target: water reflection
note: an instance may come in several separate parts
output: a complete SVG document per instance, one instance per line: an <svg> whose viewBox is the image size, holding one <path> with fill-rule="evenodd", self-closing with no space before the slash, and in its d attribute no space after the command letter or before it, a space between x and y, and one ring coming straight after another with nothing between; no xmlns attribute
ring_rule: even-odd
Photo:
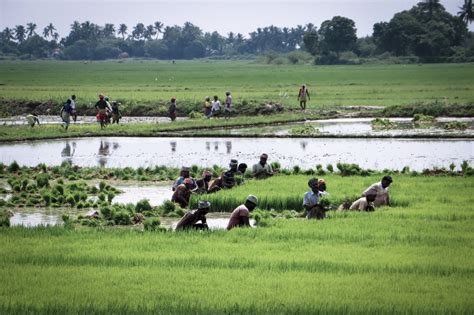
<svg viewBox="0 0 474 315"><path fill-rule="evenodd" d="M111 142L104 140L100 140L100 145L98 151L98 162L101 167L105 167L106 166L108 161L108 157L112 154L112 152L120 147L120 144L116 142L110 143Z"/></svg>
<svg viewBox="0 0 474 315"><path fill-rule="evenodd" d="M300 145L304 152L304 150L305 150L308 143L306 141L302 141L301 140Z"/></svg>
<svg viewBox="0 0 474 315"><path fill-rule="evenodd" d="M217 151L218 151L219 147L219 142L214 142L214 150Z"/></svg>
<svg viewBox="0 0 474 315"><path fill-rule="evenodd" d="M176 151L177 142L173 141L170 142L171 147L171 151L173 152L177 152Z"/></svg>
<svg viewBox="0 0 474 315"><path fill-rule="evenodd" d="M209 151L210 151L210 142L206 142L205 144L206 146L206 150Z"/></svg>
<svg viewBox="0 0 474 315"><path fill-rule="evenodd" d="M231 141L227 141L225 142L226 146L227 154L230 154L232 151L232 143Z"/></svg>
<svg viewBox="0 0 474 315"><path fill-rule="evenodd" d="M74 156L75 151L76 147L76 142L72 142L72 150L71 147L70 141L66 140L65 147L62 149L61 154L62 157L70 158Z"/></svg>

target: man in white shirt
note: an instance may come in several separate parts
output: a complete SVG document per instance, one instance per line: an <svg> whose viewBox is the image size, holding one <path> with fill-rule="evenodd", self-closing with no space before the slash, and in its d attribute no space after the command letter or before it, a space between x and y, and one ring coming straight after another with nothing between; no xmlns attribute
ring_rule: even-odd
<svg viewBox="0 0 474 315"><path fill-rule="evenodd" d="M75 101L76 99L76 95L72 95L71 98L71 114L74 122L76 122L77 118L76 105Z"/></svg>
<svg viewBox="0 0 474 315"><path fill-rule="evenodd" d="M388 190L388 188L393 181L391 176L384 176L381 181L382 182L375 183L368 188L363 192L362 197L366 197L371 194L375 194L376 196L374 203L374 207L377 207L386 205L390 206L390 200Z"/></svg>
<svg viewBox="0 0 474 315"><path fill-rule="evenodd" d="M370 194L365 197L362 197L354 202L349 208L349 210L366 211L374 211L374 208L373 203L376 197L376 195L374 194Z"/></svg>

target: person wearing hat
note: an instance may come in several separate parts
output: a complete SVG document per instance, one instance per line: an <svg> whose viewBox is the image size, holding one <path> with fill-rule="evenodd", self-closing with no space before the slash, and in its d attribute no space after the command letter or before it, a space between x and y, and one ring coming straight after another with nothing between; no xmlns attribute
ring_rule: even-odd
<svg viewBox="0 0 474 315"><path fill-rule="evenodd" d="M226 119L230 118L231 113L232 109L232 98L231 93L232 92L228 91L226 93L225 107L224 110L224 114Z"/></svg>
<svg viewBox="0 0 474 315"><path fill-rule="evenodd" d="M212 106L209 96L206 96L205 99L203 106L204 111L204 115L207 117L211 114L211 110Z"/></svg>
<svg viewBox="0 0 474 315"><path fill-rule="evenodd" d="M387 205L390 206L390 201L388 189L391 184L393 181L391 176L384 176L380 182L375 183L368 188L363 192L362 197L365 197L371 194L376 195L376 197L373 203L375 208L376 207Z"/></svg>
<svg viewBox="0 0 474 315"><path fill-rule="evenodd" d="M184 215L178 223L176 227L176 231L190 229L194 229L207 230L208 226L206 220L206 216L209 211L211 203L207 201L198 201L198 208L188 212ZM196 223L200 221L202 223Z"/></svg>
<svg viewBox="0 0 474 315"><path fill-rule="evenodd" d="M186 178L190 178L190 168L188 167L184 167L184 166L181 168L180 175L173 184L172 186L172 190L175 191L178 186L182 184Z"/></svg>
<svg viewBox="0 0 474 315"><path fill-rule="evenodd" d="M232 159L229 165L230 169L224 173L223 178L222 176L223 182L223 187L227 189L233 188L236 184L236 181L235 176L238 172L238 161L234 159Z"/></svg>
<svg viewBox="0 0 474 315"><path fill-rule="evenodd" d="M298 101L300 102L300 106L302 110L305 110L307 100L310 100L310 97L309 92L304 84L303 84L299 91L298 96Z"/></svg>
<svg viewBox="0 0 474 315"><path fill-rule="evenodd" d="M308 181L308 186L312 189L305 193L303 200L303 205L307 212L306 219L316 219L320 220L325 218L325 212L323 208L319 204L321 196L318 185L318 178L313 178Z"/></svg>
<svg viewBox="0 0 474 315"><path fill-rule="evenodd" d="M177 116L177 113L176 98L174 97L171 98L171 103L169 107L169 116L171 120L171 121L175 121Z"/></svg>
<svg viewBox="0 0 474 315"><path fill-rule="evenodd" d="M95 109L97 110L97 114L96 117L98 122L100 123L101 129L105 128L108 116L107 115L108 106L107 103L104 98L104 95L100 94L99 97L99 101L97 101L95 105Z"/></svg>
<svg viewBox="0 0 474 315"><path fill-rule="evenodd" d="M264 179L268 177L273 176L274 173L272 168L271 165L267 163L268 157L268 155L264 153L260 156L260 160L258 164L253 165L252 172L252 176L256 178L257 179Z"/></svg>
<svg viewBox="0 0 474 315"><path fill-rule="evenodd" d="M207 193L209 188L209 184L212 178L212 174L210 171L206 170L202 173L202 175L203 177L195 182L197 187L196 193L201 193L199 194Z"/></svg>
<svg viewBox="0 0 474 315"><path fill-rule="evenodd" d="M245 203L237 207L231 214L227 228L228 231L236 227L250 226L249 216L251 211L255 209L258 203L258 198L253 195L249 195L246 199Z"/></svg>
<svg viewBox="0 0 474 315"><path fill-rule="evenodd" d="M195 185L194 181L190 178L186 178L183 182L183 184L178 185L172 196L171 201L179 204L181 208L187 208L189 204L190 197L193 189L195 189Z"/></svg>

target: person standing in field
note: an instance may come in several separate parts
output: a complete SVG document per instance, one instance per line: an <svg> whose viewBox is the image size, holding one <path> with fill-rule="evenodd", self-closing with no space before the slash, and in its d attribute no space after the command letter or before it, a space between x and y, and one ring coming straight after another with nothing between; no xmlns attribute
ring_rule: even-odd
<svg viewBox="0 0 474 315"><path fill-rule="evenodd" d="M209 96L206 96L203 107L204 110L204 114L207 118L211 113L212 105Z"/></svg>
<svg viewBox="0 0 474 315"><path fill-rule="evenodd" d="M178 223L176 227L176 231L183 230L193 229L202 230L207 230L208 226L206 220L206 216L209 211L211 203L207 201L198 201L198 208L188 212L184 215ZM196 223L200 221L202 223Z"/></svg>
<svg viewBox="0 0 474 315"><path fill-rule="evenodd" d="M221 105L218 96L216 96L218 95L214 96L214 102L213 100L210 116L209 114L208 118L214 117L216 117L220 116L221 112Z"/></svg>
<svg viewBox="0 0 474 315"><path fill-rule="evenodd" d="M174 97L171 98L171 103L169 107L169 116L171 120L171 121L175 121L177 116L177 111L176 98Z"/></svg>
<svg viewBox="0 0 474 315"><path fill-rule="evenodd" d="M325 218L325 212L322 206L319 204L321 196L318 185L318 178L313 178L308 181L308 185L311 190L305 193L303 200L303 205L307 212L306 219L316 219L320 220Z"/></svg>
<svg viewBox="0 0 474 315"><path fill-rule="evenodd" d="M113 100L111 107L112 105L112 124L116 123L119 124L119 120L121 119L121 114L119 110L119 105L121 104Z"/></svg>
<svg viewBox="0 0 474 315"><path fill-rule="evenodd" d="M304 84L302 86L299 91L298 96L298 101L300 102L300 106L302 110L305 110L306 108L306 104L307 100L310 100L310 97L309 92Z"/></svg>
<svg viewBox="0 0 474 315"><path fill-rule="evenodd" d="M35 113L31 113L33 114L28 114L26 117L27 122L30 127L34 127L36 124L40 125L39 118L38 120L38 115Z"/></svg>
<svg viewBox="0 0 474 315"><path fill-rule="evenodd" d="M250 218L250 212L256 208L258 201L257 197L253 195L249 195L246 199L245 203L237 207L231 214L227 228L228 231L236 227L249 227L250 225L249 216Z"/></svg>
<svg viewBox="0 0 474 315"><path fill-rule="evenodd" d="M388 188L392 182L393 182L392 177L387 175L388 176L384 176L380 182L373 184L362 193L362 197L366 197L369 195L376 195L374 202L374 207L386 206L390 206L390 197L388 193Z"/></svg>
<svg viewBox="0 0 474 315"><path fill-rule="evenodd" d="M226 96L224 112L225 119L229 119L231 115L232 109L232 99L231 92L229 91L226 92Z"/></svg>
<svg viewBox="0 0 474 315"><path fill-rule="evenodd" d="M78 121L77 120L77 116L76 105L76 95L72 95L71 98L71 109L72 107L71 114L74 122Z"/></svg>
<svg viewBox="0 0 474 315"><path fill-rule="evenodd" d="M70 123L71 113L72 110L71 105L71 99L68 99L64 105L63 106L60 112L60 117L61 117L63 122L62 127L66 130L68 130L68 127Z"/></svg>
<svg viewBox="0 0 474 315"><path fill-rule="evenodd" d="M96 120L100 123L101 129L104 129L106 125L107 119L107 114L108 108L107 103L104 98L104 95L100 94L99 97L99 101L96 102L95 107L97 111Z"/></svg>
<svg viewBox="0 0 474 315"><path fill-rule="evenodd" d="M256 178L257 179L264 179L266 178L274 175L274 173L271 165L267 163L268 157L268 155L264 153L260 156L260 160L258 164L253 165L252 172L252 176Z"/></svg>

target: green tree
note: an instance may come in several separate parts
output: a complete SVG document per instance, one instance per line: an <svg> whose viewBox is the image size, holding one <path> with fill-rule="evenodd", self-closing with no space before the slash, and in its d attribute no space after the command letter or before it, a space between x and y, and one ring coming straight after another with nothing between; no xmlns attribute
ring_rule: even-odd
<svg viewBox="0 0 474 315"><path fill-rule="evenodd" d="M132 32L132 38L135 39L139 40L143 38L145 31L145 27L143 23L137 23Z"/></svg>
<svg viewBox="0 0 474 315"><path fill-rule="evenodd" d="M356 23L352 20L341 16L337 16L332 19L324 21L321 25L319 32L321 49L323 53L335 52L338 57L341 51L351 50L354 46L357 40L355 24Z"/></svg>
<svg viewBox="0 0 474 315"><path fill-rule="evenodd" d="M304 38L303 36L304 49L313 55L316 55L319 51L319 37L318 33L316 29L312 29L311 31L305 33Z"/></svg>
<svg viewBox="0 0 474 315"><path fill-rule="evenodd" d="M421 9L422 9L424 13L428 13L428 17L431 19L436 11L444 10L444 7L441 5L439 0L423 0L425 1L421 2L418 4Z"/></svg>
<svg viewBox="0 0 474 315"><path fill-rule="evenodd" d="M462 7L460 7L460 12L459 10L458 14L460 18L464 23L466 25L470 24L474 19L474 12L473 1L471 0L464 0L464 3Z"/></svg>
<svg viewBox="0 0 474 315"><path fill-rule="evenodd" d="M35 29L36 31L37 25L34 23L27 23L27 29L26 27L27 33L28 35L26 36L30 37L36 34Z"/></svg>
<svg viewBox="0 0 474 315"><path fill-rule="evenodd" d="M154 23L154 28L156 32L157 38L156 36L157 40L159 36L162 32L163 26L164 26L162 22L158 21L157 21L155 22Z"/></svg>
<svg viewBox="0 0 474 315"><path fill-rule="evenodd" d="M21 43L25 40L26 32L25 27L22 25L17 25L14 30L15 34L15 39L20 43Z"/></svg>
<svg viewBox="0 0 474 315"><path fill-rule="evenodd" d="M43 36L46 38L51 37L49 36L53 37L54 31L57 29L52 25L54 24L50 23L43 29Z"/></svg>
<svg viewBox="0 0 474 315"><path fill-rule="evenodd" d="M115 36L115 28L114 24L106 23L103 30L103 34L105 38L114 38Z"/></svg>
<svg viewBox="0 0 474 315"><path fill-rule="evenodd" d="M122 39L125 39L125 35L127 34L127 30L128 28L126 24L121 24L119 25L118 34L120 34L122 37Z"/></svg>

